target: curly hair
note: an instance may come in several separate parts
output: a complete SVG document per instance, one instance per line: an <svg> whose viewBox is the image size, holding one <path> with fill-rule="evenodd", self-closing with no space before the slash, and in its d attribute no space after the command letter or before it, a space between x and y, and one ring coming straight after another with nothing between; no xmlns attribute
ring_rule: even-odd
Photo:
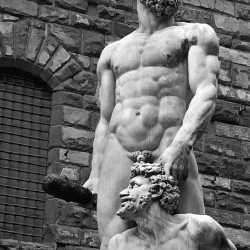
<svg viewBox="0 0 250 250"><path fill-rule="evenodd" d="M150 10L155 16L159 16L168 17L173 15L176 13L177 13L180 0L140 0L141 3L147 6Z"/></svg>
<svg viewBox="0 0 250 250"><path fill-rule="evenodd" d="M138 163L138 162L133 164L131 168L131 179L137 176L142 176L149 179L151 183L149 190L153 198L159 199L159 205L166 210L169 214L173 214L173 211L177 208L180 198L180 192L178 186L178 181L174 180L172 176L166 176L164 168L162 165L154 163L153 164L142 162Z"/></svg>

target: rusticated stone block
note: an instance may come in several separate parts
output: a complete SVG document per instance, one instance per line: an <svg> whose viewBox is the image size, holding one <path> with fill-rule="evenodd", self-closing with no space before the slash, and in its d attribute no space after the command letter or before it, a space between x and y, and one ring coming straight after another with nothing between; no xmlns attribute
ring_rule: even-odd
<svg viewBox="0 0 250 250"><path fill-rule="evenodd" d="M232 180L232 188L234 192L239 192L237 193L245 194L249 195L250 193L250 183L248 182L239 181L235 180Z"/></svg>
<svg viewBox="0 0 250 250"><path fill-rule="evenodd" d="M76 61L80 64L83 69L85 69L89 70L91 66L91 62L90 57L84 55L72 53L72 54Z"/></svg>
<svg viewBox="0 0 250 250"><path fill-rule="evenodd" d="M66 204L66 201L59 199L55 198L51 198L53 199L48 199L45 201L44 212L45 225L54 224L59 219L62 214L62 210L63 210Z"/></svg>
<svg viewBox="0 0 250 250"><path fill-rule="evenodd" d="M96 91L97 81L96 75L92 74L94 73L87 72L82 70L80 73L62 83L62 85L65 90L76 91L81 94L94 95Z"/></svg>
<svg viewBox="0 0 250 250"><path fill-rule="evenodd" d="M83 208L74 204L75 203L67 203L63 212L59 219L57 220L57 224L75 227L85 229L85 228L92 229L97 229L97 219L96 212L88 209Z"/></svg>
<svg viewBox="0 0 250 250"><path fill-rule="evenodd" d="M238 164L236 164L236 167L234 172L235 178L239 180L250 181L250 163L248 162L247 162L241 161L243 162L238 162Z"/></svg>
<svg viewBox="0 0 250 250"><path fill-rule="evenodd" d="M64 91L58 91L53 94L52 101L52 106L59 105L65 105L77 107L82 108L83 106L83 99L82 95L77 94Z"/></svg>
<svg viewBox="0 0 250 250"><path fill-rule="evenodd" d="M245 40L249 41L250 37L249 31L250 27L250 22L242 21L244 20L239 20L239 24L240 32L239 38Z"/></svg>
<svg viewBox="0 0 250 250"><path fill-rule="evenodd" d="M226 139L224 145L223 149L223 153L222 155L226 157L237 159L241 159L241 142L239 140L233 139Z"/></svg>
<svg viewBox="0 0 250 250"><path fill-rule="evenodd" d="M22 0L15 0L7 1L3 0L5 1L0 1L0 10L7 11L11 13L16 13L14 14L29 16L36 17L38 13L38 4L30 1Z"/></svg>
<svg viewBox="0 0 250 250"><path fill-rule="evenodd" d="M34 27L31 27L30 33L29 36L30 38L27 47L27 51L26 58L31 61L35 61L39 52L40 49L43 41L45 37L45 31L42 29L38 29Z"/></svg>
<svg viewBox="0 0 250 250"><path fill-rule="evenodd" d="M68 125L90 129L91 129L91 112L86 110L77 108L59 105L58 106L54 106L52 109L51 122L51 126L60 125Z"/></svg>
<svg viewBox="0 0 250 250"><path fill-rule="evenodd" d="M235 8L234 3L229 1L221 0L216 0L215 7L215 9L221 12L227 13L228 14L234 16Z"/></svg>
<svg viewBox="0 0 250 250"><path fill-rule="evenodd" d="M86 13L86 12L88 8L88 1L86 0L55 0L55 4L62 7L62 8L69 9L74 11L78 11L82 13Z"/></svg>
<svg viewBox="0 0 250 250"><path fill-rule="evenodd" d="M248 232L244 230L239 230L231 228L224 228L225 232L227 236L235 245L238 250L250 250L249 240L250 236L250 232Z"/></svg>
<svg viewBox="0 0 250 250"><path fill-rule="evenodd" d="M232 34L239 32L240 28L239 20L233 17L229 17L224 15L216 14L214 14L214 21L216 30L222 33L228 34Z"/></svg>
<svg viewBox="0 0 250 250"><path fill-rule="evenodd" d="M99 59L97 58L92 58L92 59L91 62L92 60L91 66L92 64L91 68L91 71L95 73L96 73L97 66ZM106 42L107 44L107 41Z"/></svg>
<svg viewBox="0 0 250 250"><path fill-rule="evenodd" d="M203 189L203 197L205 206L207 206L214 207L215 203L215 195L213 190L205 189Z"/></svg>
<svg viewBox="0 0 250 250"><path fill-rule="evenodd" d="M66 176L68 180L75 181L75 182L80 184L80 168L79 166L75 166L70 164L67 164L59 162L57 163L52 163L49 168L47 172L50 173L55 173L62 176Z"/></svg>
<svg viewBox="0 0 250 250"><path fill-rule="evenodd" d="M250 159L250 142L242 142L242 158L245 160L249 161Z"/></svg>
<svg viewBox="0 0 250 250"><path fill-rule="evenodd" d="M250 121L250 107L246 106L242 106L242 108L240 112L240 125L247 127L249 127Z"/></svg>
<svg viewBox="0 0 250 250"><path fill-rule="evenodd" d="M190 22L194 22L211 24L211 12L202 10L194 9L186 7L180 7L178 12L175 16L176 21Z"/></svg>
<svg viewBox="0 0 250 250"><path fill-rule="evenodd" d="M238 50L247 51L245 52L250 52L250 43L248 42L243 41L239 39L234 39L232 43L232 48Z"/></svg>
<svg viewBox="0 0 250 250"><path fill-rule="evenodd" d="M231 49L225 48L221 46L220 45L220 49L219 58L221 58L225 61L232 62L238 64L249 66L250 66L250 53L248 53Z"/></svg>
<svg viewBox="0 0 250 250"><path fill-rule="evenodd" d="M4 14L0 14L0 21L3 22L7 22L5 21L9 22L8 21L12 22L16 22L20 20L20 18L19 17L8 14L2 13Z"/></svg>
<svg viewBox="0 0 250 250"><path fill-rule="evenodd" d="M80 14L81 13L72 12L70 20L70 24L73 26L79 27L82 28L86 28L86 27L88 28L93 26L93 24L92 17L88 15Z"/></svg>
<svg viewBox="0 0 250 250"><path fill-rule="evenodd" d="M199 171L200 173L205 174L213 175L217 175L219 174L219 170L220 160L218 156L211 155L195 152L196 160L198 165Z"/></svg>
<svg viewBox="0 0 250 250"><path fill-rule="evenodd" d="M214 188L217 190L231 191L231 180L226 178L218 177L216 177L214 183Z"/></svg>
<svg viewBox="0 0 250 250"><path fill-rule="evenodd" d="M82 49L81 50L83 54L94 55L100 55L104 47L104 35L101 34L96 32L90 31L85 30L83 32Z"/></svg>
<svg viewBox="0 0 250 250"><path fill-rule="evenodd" d="M100 119L100 115L99 112L93 112L92 114L92 118L91 122L92 126L91 126L93 131L95 131Z"/></svg>
<svg viewBox="0 0 250 250"><path fill-rule="evenodd" d="M98 13L99 17L107 19L111 19L119 22L123 22L125 19L125 12L121 10L116 9L109 7L104 6L106 5L98 5L97 8Z"/></svg>
<svg viewBox="0 0 250 250"><path fill-rule="evenodd" d="M0 35L1 33L0 39L1 43L0 44L1 55L4 56L13 56L14 52L14 23L12 22L3 22L1 23L0 24Z"/></svg>
<svg viewBox="0 0 250 250"><path fill-rule="evenodd" d="M185 4L189 4L199 7L201 6L201 4L200 0L183 0L184 5Z"/></svg>
<svg viewBox="0 0 250 250"><path fill-rule="evenodd" d="M228 158L222 158L222 161L220 171L220 176L222 177L229 178L233 178L242 179L242 178L244 174L242 173L246 173L246 163L243 161L230 159ZM247 178L247 175L244 177Z"/></svg>
<svg viewBox="0 0 250 250"><path fill-rule="evenodd" d="M19 247L19 242L17 240L7 239L0 239L0 249L9 250L17 250L21 249Z"/></svg>
<svg viewBox="0 0 250 250"><path fill-rule="evenodd" d="M235 6L235 11L236 17L237 17L246 21L250 21L250 7L249 5L245 5L238 3Z"/></svg>
<svg viewBox="0 0 250 250"><path fill-rule="evenodd" d="M217 33L218 39L219 37L219 42L220 46L227 47L227 48L231 48L232 44L232 36L223 34Z"/></svg>
<svg viewBox="0 0 250 250"><path fill-rule="evenodd" d="M81 130L70 127L56 126L55 127L51 127L50 132L50 147L63 147L75 150L79 150L87 152L92 152L94 136L94 133L89 131Z"/></svg>
<svg viewBox="0 0 250 250"><path fill-rule="evenodd" d="M249 98L250 92L248 91L243 90L239 89L236 89L226 86L219 85L218 92L218 99L221 99L227 101L234 102L242 104L248 104L250 100Z"/></svg>
<svg viewBox="0 0 250 250"><path fill-rule="evenodd" d="M206 208L206 214L210 216L216 220L219 223L224 226L228 226L236 228L240 228L241 226L241 217L242 217L240 213L223 210L210 208Z"/></svg>
<svg viewBox="0 0 250 250"><path fill-rule="evenodd" d="M96 29L94 30L98 31L103 34L108 34L108 35L112 34L113 22L112 22L109 20L108 20L101 18L96 17L92 17L92 21L93 29Z"/></svg>
<svg viewBox="0 0 250 250"><path fill-rule="evenodd" d="M99 236L97 231L88 229L80 229L80 245L82 246L98 248L100 247L100 241Z"/></svg>
<svg viewBox="0 0 250 250"><path fill-rule="evenodd" d="M245 89L250 90L250 71L249 67L238 65L237 64L233 64L232 67L232 82L234 87L242 88Z"/></svg>
<svg viewBox="0 0 250 250"><path fill-rule="evenodd" d="M71 77L72 77L81 71L81 67L80 66L74 59L70 59L59 71L54 74L59 80L60 82L64 82L65 80L70 78Z"/></svg>
<svg viewBox="0 0 250 250"><path fill-rule="evenodd" d="M133 0L111 0L110 2L110 6L116 9L121 9L129 11L132 10L133 2Z"/></svg>
<svg viewBox="0 0 250 250"><path fill-rule="evenodd" d="M55 40L54 38L47 36L44 42L37 59L36 63L41 66L44 67L51 58L54 53L56 50L58 46L58 44ZM65 51L64 52L65 54Z"/></svg>
<svg viewBox="0 0 250 250"><path fill-rule="evenodd" d="M19 58L24 59L26 55L26 48L28 36L28 32L29 26L27 22L22 21L20 22L15 23L15 46L16 56Z"/></svg>
<svg viewBox="0 0 250 250"><path fill-rule="evenodd" d="M214 182L216 177L215 176L207 175L201 175L203 174L200 175L202 187L213 189L214 187Z"/></svg>
<svg viewBox="0 0 250 250"><path fill-rule="evenodd" d="M209 135L205 134L207 135L204 135L204 153L215 155L222 155L223 150L224 140L221 138Z"/></svg>
<svg viewBox="0 0 250 250"><path fill-rule="evenodd" d="M49 163L58 162L62 162L76 164L80 166L89 166L90 164L90 154L85 152L74 151L70 150L56 148L52 148L54 149L49 150L48 159L48 165Z"/></svg>
<svg viewBox="0 0 250 250"><path fill-rule="evenodd" d="M62 45L65 49L67 49L72 52L76 52L76 53L80 51L81 43L81 31L78 29L66 26L59 25L57 24L51 24L53 23L49 24L49 35L50 35L56 39L58 43Z"/></svg>
<svg viewBox="0 0 250 250"><path fill-rule="evenodd" d="M231 76L231 63L223 61L222 60L221 65L219 79L219 83L226 86L231 86L232 77Z"/></svg>
<svg viewBox="0 0 250 250"><path fill-rule="evenodd" d="M48 81L50 77L54 74L54 72L60 68L70 59L70 55L63 47L59 47L55 54L54 55L49 62L48 62L40 76L44 81Z"/></svg>
<svg viewBox="0 0 250 250"><path fill-rule="evenodd" d="M133 32L136 28L136 27L125 25L127 24L117 23L119 22L114 22L113 33L115 35L121 38L122 38L127 35Z"/></svg>
<svg viewBox="0 0 250 250"><path fill-rule="evenodd" d="M42 21L43 20L51 22L56 22L64 24L68 24L69 20L69 12L70 11L59 8L55 7L52 6L42 5L40 6L39 17Z"/></svg>
<svg viewBox="0 0 250 250"><path fill-rule="evenodd" d="M250 231L250 215L245 215L247 214L243 215L242 220L242 228L246 230Z"/></svg>
<svg viewBox="0 0 250 250"><path fill-rule="evenodd" d="M232 125L215 122L216 135L222 137L232 138L242 140L250 141L250 139L249 128L247 128L239 126Z"/></svg>
<svg viewBox="0 0 250 250"><path fill-rule="evenodd" d="M86 95L84 97L84 108L93 110L98 111L99 111L100 107L99 101L97 97L96 96L92 96Z"/></svg>
<svg viewBox="0 0 250 250"><path fill-rule="evenodd" d="M79 230L78 228L62 226L61 225L51 224L52 225L47 225L44 230L44 242L55 242L60 244L79 245Z"/></svg>
<svg viewBox="0 0 250 250"><path fill-rule="evenodd" d="M228 209L234 211L244 213L249 213L250 209L250 199L248 195L242 195L237 193L233 193L233 192L228 194Z"/></svg>
<svg viewBox="0 0 250 250"><path fill-rule="evenodd" d="M210 9L214 9L215 4L215 0L208 1L204 0L200 0L201 7L204 7Z"/></svg>
<svg viewBox="0 0 250 250"><path fill-rule="evenodd" d="M228 193L220 191L216 191L215 195L216 197L216 203L215 207L220 209L224 209L227 210L227 209Z"/></svg>

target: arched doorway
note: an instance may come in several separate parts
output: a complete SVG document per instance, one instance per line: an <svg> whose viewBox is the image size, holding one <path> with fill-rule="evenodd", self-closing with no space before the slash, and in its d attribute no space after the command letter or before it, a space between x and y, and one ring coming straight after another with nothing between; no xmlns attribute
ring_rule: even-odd
<svg viewBox="0 0 250 250"><path fill-rule="evenodd" d="M0 70L0 238L21 240L26 241L41 242L42 238L42 226L43 228L45 194L42 189L41 184L46 173L49 136L49 128L51 105L51 99L52 93L47 84L29 74L14 68L4 68Z"/></svg>

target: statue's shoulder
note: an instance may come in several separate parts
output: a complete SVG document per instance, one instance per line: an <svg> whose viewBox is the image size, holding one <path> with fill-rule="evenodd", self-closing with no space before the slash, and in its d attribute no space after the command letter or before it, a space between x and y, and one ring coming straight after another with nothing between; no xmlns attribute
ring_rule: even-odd
<svg viewBox="0 0 250 250"><path fill-rule="evenodd" d="M195 241L200 241L199 243L205 246L213 247L213 249L225 249L221 247L227 247L228 245L228 241L223 229L213 218L207 215L191 215L189 221L189 231Z"/></svg>
<svg viewBox="0 0 250 250"><path fill-rule="evenodd" d="M97 72L99 75L102 71L106 69L110 69L111 65L111 60L113 53L115 50L119 45L120 41L115 41L115 42L108 44L103 50L99 59L97 67Z"/></svg>

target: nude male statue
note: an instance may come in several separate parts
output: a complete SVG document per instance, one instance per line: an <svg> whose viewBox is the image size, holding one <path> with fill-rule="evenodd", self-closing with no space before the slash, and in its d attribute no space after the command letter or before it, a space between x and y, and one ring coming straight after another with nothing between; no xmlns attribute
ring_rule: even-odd
<svg viewBox="0 0 250 250"><path fill-rule="evenodd" d="M120 219L116 214L120 206L119 193L129 184L130 168L133 162L132 157L134 152L146 150L151 157L150 163L162 163L167 174L171 174L179 182L179 186L182 196L175 213L187 213L204 214L204 208L201 184L198 174L198 170L193 151L193 145L203 133L211 117L214 110L217 91L217 80L219 72L219 65L218 58L219 48L217 36L212 28L205 24L175 23L173 14L177 12L179 0L137 0L139 24L139 28L129 35L120 40L109 45L104 49L98 63L97 72L100 85L100 120L95 133L92 167L92 171L88 181L83 185L98 194L97 207L99 233L102 240L101 250L107 249L110 238L119 233L123 232L134 225Z"/></svg>
<svg viewBox="0 0 250 250"><path fill-rule="evenodd" d="M117 213L123 220L133 220L137 223L137 227L128 230L111 238L109 243L108 250L145 250L147 249L156 250L237 250L232 242L226 237L222 227L214 220L210 217L205 215L187 214L170 215L178 204L180 196L177 182L170 176L167 177L164 173L164 168L158 164L147 164L142 162L139 164L135 163L131 172L132 174L129 186L120 193L121 203L121 208Z"/></svg>

